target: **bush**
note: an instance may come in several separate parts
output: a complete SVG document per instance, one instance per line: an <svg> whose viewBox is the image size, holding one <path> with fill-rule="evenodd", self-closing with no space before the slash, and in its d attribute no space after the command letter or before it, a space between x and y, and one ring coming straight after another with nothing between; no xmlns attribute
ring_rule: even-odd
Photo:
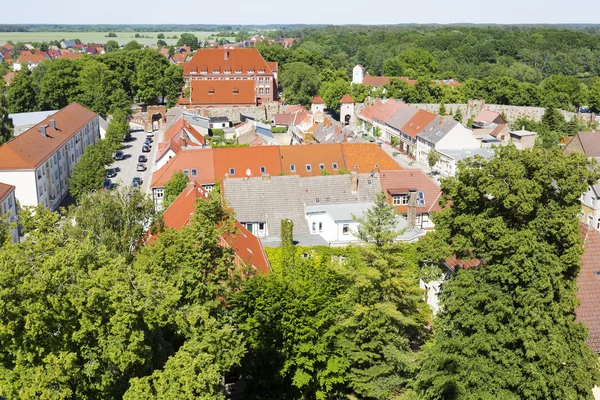
<svg viewBox="0 0 600 400"><path fill-rule="evenodd" d="M271 130L271 132L275 134L282 133L286 133L288 130L288 128L286 127L272 127Z"/></svg>
<svg viewBox="0 0 600 400"><path fill-rule="evenodd" d="M224 130L222 129L214 128L216 129L211 129L212 136L224 136Z"/></svg>

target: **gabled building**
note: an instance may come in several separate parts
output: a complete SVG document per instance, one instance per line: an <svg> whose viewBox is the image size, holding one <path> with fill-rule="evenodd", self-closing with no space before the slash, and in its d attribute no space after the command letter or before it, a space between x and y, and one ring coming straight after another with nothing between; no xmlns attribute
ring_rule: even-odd
<svg viewBox="0 0 600 400"><path fill-rule="evenodd" d="M402 107L394 116L390 118L387 124L387 130L390 140L393 135L399 139L401 152L416 157L417 149L417 135L424 130L426 126L430 124L435 119L436 115L424 110L418 110L413 107Z"/></svg>
<svg viewBox="0 0 600 400"><path fill-rule="evenodd" d="M99 130L98 115L76 103L71 103L0 147L0 181L16 187L16 196L22 206L34 206L41 205L52 210L57 209L61 202L66 196L68 192L68 180L73 171L73 167L77 163L87 146L95 144L99 138Z"/></svg>
<svg viewBox="0 0 600 400"><path fill-rule="evenodd" d="M588 336L587 343L595 353L600 354L600 232L584 224L580 224L580 230L582 238L582 245L585 251L581 256L581 267L577 279L577 285L578 287L577 296L579 304L575 311L577 316L577 320L587 326L588 330Z"/></svg>
<svg viewBox="0 0 600 400"><path fill-rule="evenodd" d="M27 52L23 51L19 57L13 63L13 71L19 71L23 68L32 69L41 63L45 61L51 59L46 52L40 52L32 54L31 52Z"/></svg>
<svg viewBox="0 0 600 400"><path fill-rule="evenodd" d="M185 85L190 88L190 98L181 98L180 103L184 107L207 106L258 105L268 102L277 100L277 80L270 63L267 63L256 48L240 48L236 49L199 49L185 65L184 70Z"/></svg>
<svg viewBox="0 0 600 400"><path fill-rule="evenodd" d="M159 169L183 149L190 147L205 147L206 144L204 136L197 131L185 118L182 114L178 120L167 129L164 136L164 142L158 144L158 150L155 157L155 161L156 169Z"/></svg>
<svg viewBox="0 0 600 400"><path fill-rule="evenodd" d="M15 243L19 241L19 235L17 225L18 212L17 207L17 203L15 195L15 186L5 184L0 182L0 218L5 218L6 222L10 223L15 225L10 229L12 242Z"/></svg>
<svg viewBox="0 0 600 400"><path fill-rule="evenodd" d="M480 142L473 136L472 132L449 116L441 116L437 115L422 131L417 134L417 143L416 150L417 160L427 165L430 151L436 151L439 153L442 149L447 150L455 150L478 149L481 147ZM444 169L439 166L438 169Z"/></svg>

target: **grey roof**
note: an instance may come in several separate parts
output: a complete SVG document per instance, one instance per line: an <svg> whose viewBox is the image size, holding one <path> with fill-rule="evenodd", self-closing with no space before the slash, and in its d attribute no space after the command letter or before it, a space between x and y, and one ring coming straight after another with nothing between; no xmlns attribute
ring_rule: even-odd
<svg viewBox="0 0 600 400"><path fill-rule="evenodd" d="M35 125L42 121L53 114L57 112L57 110L53 110L49 111L44 111L21 113L9 114L9 118L13 119L13 125L16 127L30 125Z"/></svg>
<svg viewBox="0 0 600 400"><path fill-rule="evenodd" d="M211 123L218 123L229 122L229 120L227 117L221 116L223 117L211 117L209 118Z"/></svg>
<svg viewBox="0 0 600 400"><path fill-rule="evenodd" d="M405 105L397 112L387 121L387 125L400 131L404 125L418 112L418 109L412 106Z"/></svg>
<svg viewBox="0 0 600 400"><path fill-rule="evenodd" d="M194 125L202 128L209 129L209 125L210 121L209 118L193 114L183 112L184 117L185 121L192 125Z"/></svg>
<svg viewBox="0 0 600 400"><path fill-rule="evenodd" d="M367 203L341 204L328 204L307 206L305 210L306 213L326 213L335 221L354 221L353 215L362 216L367 210L373 206L372 202Z"/></svg>
<svg viewBox="0 0 600 400"><path fill-rule="evenodd" d="M470 157L477 155L481 156L487 159L491 158L495 153L496 148L484 148L480 149L441 149L436 151L451 158L457 161L463 160Z"/></svg>
<svg viewBox="0 0 600 400"><path fill-rule="evenodd" d="M434 144L438 142L459 123L451 117L447 116L439 116L439 115L434 118L434 120L425 127L422 131L417 134L417 137Z"/></svg>
<svg viewBox="0 0 600 400"><path fill-rule="evenodd" d="M351 174L307 177L301 179L302 191L302 200L307 206L316 205L336 204L359 203L370 202L374 201L376 194L382 191L379 175L376 173L372 178L370 174L358 174L358 191L355 195L352 192Z"/></svg>
<svg viewBox="0 0 600 400"><path fill-rule="evenodd" d="M518 137L522 137L529 136L537 135L537 132L533 132L522 129L518 131L510 131L510 135L512 136L513 135Z"/></svg>
<svg viewBox="0 0 600 400"><path fill-rule="evenodd" d="M293 241L295 245L304 246L328 246L329 244L323 237L317 234L296 234L294 229ZM268 237L260 238L263 247L275 248L281 246L281 238L278 236L270 236Z"/></svg>

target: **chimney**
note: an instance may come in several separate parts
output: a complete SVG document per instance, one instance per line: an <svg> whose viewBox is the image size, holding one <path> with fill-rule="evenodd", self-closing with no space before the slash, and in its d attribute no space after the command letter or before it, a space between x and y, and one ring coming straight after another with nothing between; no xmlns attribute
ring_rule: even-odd
<svg viewBox="0 0 600 400"><path fill-rule="evenodd" d="M358 176L356 172L352 170L351 175L351 182L352 188L351 190L352 194L357 194L358 192Z"/></svg>
<svg viewBox="0 0 600 400"><path fill-rule="evenodd" d="M47 137L47 135L46 131L47 125L43 125L39 127L40 131L40 132L43 137Z"/></svg>
<svg viewBox="0 0 600 400"><path fill-rule="evenodd" d="M56 126L55 121L54 119L50 119L50 127L55 130L56 130Z"/></svg>
<svg viewBox="0 0 600 400"><path fill-rule="evenodd" d="M407 218L407 229L411 229L415 227L416 219L417 189L409 189L408 209Z"/></svg>
<svg viewBox="0 0 600 400"><path fill-rule="evenodd" d="M271 180L271 176L269 174L265 173L263 173L262 176L262 181L265 182L270 182Z"/></svg>

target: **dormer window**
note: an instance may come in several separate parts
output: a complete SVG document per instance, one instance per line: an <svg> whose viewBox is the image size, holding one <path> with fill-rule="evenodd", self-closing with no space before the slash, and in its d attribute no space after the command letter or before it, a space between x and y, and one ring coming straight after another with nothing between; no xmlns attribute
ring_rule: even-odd
<svg viewBox="0 0 600 400"><path fill-rule="evenodd" d="M232 72L229 70L224 70L225 75L226 74L230 74Z"/></svg>
<svg viewBox="0 0 600 400"><path fill-rule="evenodd" d="M321 163L320 165L319 163L319 166L320 170L324 170L325 169L325 165Z"/></svg>
<svg viewBox="0 0 600 400"><path fill-rule="evenodd" d="M220 72L220 70L213 70L213 74L219 74Z"/></svg>
<svg viewBox="0 0 600 400"><path fill-rule="evenodd" d="M308 172L312 171L312 168L310 164L306 164L306 171L310 171Z"/></svg>
<svg viewBox="0 0 600 400"><path fill-rule="evenodd" d="M295 172L296 170L295 164L290 164L290 170L291 172Z"/></svg>
<svg viewBox="0 0 600 400"><path fill-rule="evenodd" d="M393 198L393 205L396 206L404 205L408 205L408 195L394 195Z"/></svg>
<svg viewBox="0 0 600 400"><path fill-rule="evenodd" d="M338 164L334 162L333 164L332 162L332 169L334 170L338 170Z"/></svg>
<svg viewBox="0 0 600 400"><path fill-rule="evenodd" d="M230 168L229 171L229 175L231 176L235 175L235 170L234 168Z"/></svg>
<svg viewBox="0 0 600 400"><path fill-rule="evenodd" d="M200 73L203 74L207 74L208 71L206 70L201 70Z"/></svg>
<svg viewBox="0 0 600 400"><path fill-rule="evenodd" d="M237 74L241 74L242 72L242 70L235 70L236 75Z"/></svg>
<svg viewBox="0 0 600 400"><path fill-rule="evenodd" d="M266 71L264 70L258 70L258 73L263 73Z"/></svg>
<svg viewBox="0 0 600 400"><path fill-rule="evenodd" d="M247 70L247 73L252 74L250 73L254 73L254 70Z"/></svg>
<svg viewBox="0 0 600 400"><path fill-rule="evenodd" d="M266 172L266 167L264 166L260 166L260 170L261 174L267 173Z"/></svg>

